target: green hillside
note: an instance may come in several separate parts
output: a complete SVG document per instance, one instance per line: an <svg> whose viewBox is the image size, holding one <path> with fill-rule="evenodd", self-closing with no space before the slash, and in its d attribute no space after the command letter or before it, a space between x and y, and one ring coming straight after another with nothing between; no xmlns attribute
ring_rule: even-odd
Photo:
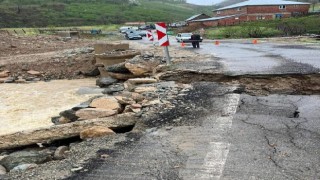
<svg viewBox="0 0 320 180"><path fill-rule="evenodd" d="M146 22L162 21L171 22L183 20L195 14L204 12L211 16L212 7L191 5L182 0L141 0L137 1L129 0L0 0L0 28L17 27L36 27L59 26L78 26L104 24L119 24L132 21L148 21Z"/></svg>

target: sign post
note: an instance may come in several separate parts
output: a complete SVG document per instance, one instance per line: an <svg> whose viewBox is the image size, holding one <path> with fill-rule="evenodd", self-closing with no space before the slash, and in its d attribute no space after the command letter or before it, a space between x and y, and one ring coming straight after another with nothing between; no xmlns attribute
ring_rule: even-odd
<svg viewBox="0 0 320 180"><path fill-rule="evenodd" d="M160 22L155 24L157 32L158 38L159 46L163 46L164 48L164 50L166 58L167 65L170 65L171 64L170 59L169 51L168 47L169 45L169 41L167 33L167 28L165 23L164 22Z"/></svg>

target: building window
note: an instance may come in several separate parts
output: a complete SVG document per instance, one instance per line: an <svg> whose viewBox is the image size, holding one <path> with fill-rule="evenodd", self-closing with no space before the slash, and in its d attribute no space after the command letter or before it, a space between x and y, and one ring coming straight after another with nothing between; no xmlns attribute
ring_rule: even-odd
<svg viewBox="0 0 320 180"><path fill-rule="evenodd" d="M256 19L259 20L265 19L265 17L261 16L257 16Z"/></svg>
<svg viewBox="0 0 320 180"><path fill-rule="evenodd" d="M222 12L218 11L217 10L217 14L220 14Z"/></svg>
<svg viewBox="0 0 320 180"><path fill-rule="evenodd" d="M279 9L286 9L286 6L285 5L281 5L280 4Z"/></svg>
<svg viewBox="0 0 320 180"><path fill-rule="evenodd" d="M238 6L237 11L241 11L241 7L239 7Z"/></svg>

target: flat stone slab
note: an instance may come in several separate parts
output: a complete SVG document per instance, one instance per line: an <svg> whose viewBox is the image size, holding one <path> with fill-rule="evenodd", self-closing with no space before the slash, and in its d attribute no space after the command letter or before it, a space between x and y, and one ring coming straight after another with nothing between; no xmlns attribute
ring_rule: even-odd
<svg viewBox="0 0 320 180"><path fill-rule="evenodd" d="M157 81L156 79L152 78L134 78L132 79L128 79L128 82L132 84L145 84L156 83Z"/></svg>
<svg viewBox="0 0 320 180"><path fill-rule="evenodd" d="M82 121L78 121L71 123L61 125L57 125L46 128L42 128L34 130L20 132L12 134L0 136L0 149L10 149L38 143L46 143L58 140L79 136L80 132L94 126L102 126L110 128L117 128L131 126L135 124L136 120L131 113L127 113L119 115L105 118L95 119Z"/></svg>

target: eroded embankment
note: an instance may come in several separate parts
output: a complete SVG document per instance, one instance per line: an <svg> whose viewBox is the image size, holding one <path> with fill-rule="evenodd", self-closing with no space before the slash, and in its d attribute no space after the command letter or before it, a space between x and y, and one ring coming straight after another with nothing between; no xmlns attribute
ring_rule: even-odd
<svg viewBox="0 0 320 180"><path fill-rule="evenodd" d="M236 76L221 74L211 74L192 72L174 72L172 73L168 73L161 76L160 79L165 80L171 80L183 83L189 83L203 81L224 83L228 84L239 85L239 93L246 93L252 95L284 94L293 95L316 95L320 94L320 74L274 74L252 75L236 75Z"/></svg>

